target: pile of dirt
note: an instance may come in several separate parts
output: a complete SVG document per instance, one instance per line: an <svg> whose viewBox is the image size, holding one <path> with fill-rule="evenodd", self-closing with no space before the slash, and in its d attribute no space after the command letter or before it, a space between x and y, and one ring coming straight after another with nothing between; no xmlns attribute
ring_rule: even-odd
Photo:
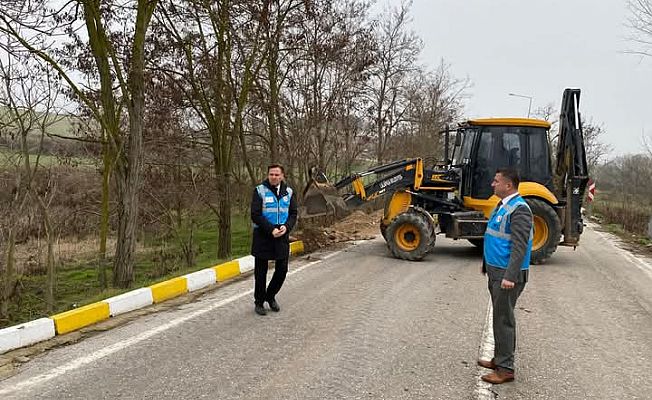
<svg viewBox="0 0 652 400"><path fill-rule="evenodd" d="M324 218L319 219L317 218L301 220L299 229L293 233L293 237L304 242L304 246L307 252L314 251L326 247L330 247L339 243L361 240L372 239L380 234L379 225L383 212L379 210L369 213L360 210L356 210L351 214L343 219L335 222L330 221Z"/></svg>

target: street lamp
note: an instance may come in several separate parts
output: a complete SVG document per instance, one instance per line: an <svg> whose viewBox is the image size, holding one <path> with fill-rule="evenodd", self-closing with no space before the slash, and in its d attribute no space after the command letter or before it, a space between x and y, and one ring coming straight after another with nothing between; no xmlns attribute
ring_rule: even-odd
<svg viewBox="0 0 652 400"><path fill-rule="evenodd" d="M525 98L529 99L528 113L527 116L529 119L530 115L531 107L533 98L532 96L528 96L519 94L512 93L508 93L509 96L511 96Z"/></svg>

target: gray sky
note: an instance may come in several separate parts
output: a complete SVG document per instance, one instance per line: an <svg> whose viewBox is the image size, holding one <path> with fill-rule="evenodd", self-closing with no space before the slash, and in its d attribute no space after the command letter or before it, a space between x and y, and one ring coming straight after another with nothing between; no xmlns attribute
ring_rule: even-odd
<svg viewBox="0 0 652 400"><path fill-rule="evenodd" d="M582 89L581 111L585 117L604 124L606 132L603 141L613 146L612 156L642 151L642 134L652 135L652 59L623 53L634 46L627 38L631 33L626 26L628 14L625 0L414 0L411 10L413 30L424 40L422 61L433 68L443 59L451 65L451 72L458 77L468 76L474 85L470 90L466 109L468 117L526 116L528 108L528 99L507 96L511 92L534 97L532 109L551 103L558 109L564 87L578 87ZM399 0L391 0L390 4L399 4Z"/></svg>

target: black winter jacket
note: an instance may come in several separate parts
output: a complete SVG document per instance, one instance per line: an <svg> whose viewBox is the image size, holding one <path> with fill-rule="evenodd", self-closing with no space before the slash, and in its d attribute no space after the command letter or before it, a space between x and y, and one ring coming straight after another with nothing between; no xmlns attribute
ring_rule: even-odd
<svg viewBox="0 0 652 400"><path fill-rule="evenodd" d="M265 218L262 213L263 203L256 189L254 187L251 204L251 221L259 227L253 229L253 236L251 254L255 257L270 260L284 259L289 257L289 234L297 223L297 207L296 194L294 191L290 201L288 218L285 224L287 229L286 234L278 238L274 238L272 234L273 229L280 227L280 225L274 225ZM278 198L285 196L288 192L286 182L281 182L280 194L276 194ZM275 193L277 193L271 185L267 179L262 183Z"/></svg>

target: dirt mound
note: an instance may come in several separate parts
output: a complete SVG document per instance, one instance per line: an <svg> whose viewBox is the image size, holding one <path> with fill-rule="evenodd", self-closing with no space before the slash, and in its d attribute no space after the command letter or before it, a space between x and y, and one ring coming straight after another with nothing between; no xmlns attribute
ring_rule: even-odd
<svg viewBox="0 0 652 400"><path fill-rule="evenodd" d="M326 218L314 218L301 220L299 229L293 233L293 237L304 242L304 247L308 252L340 243L357 240L372 239L380 233L379 228L379 223L382 217L382 210L375 211L371 213L366 213L360 210L356 210L348 216L341 220L333 223Z"/></svg>

